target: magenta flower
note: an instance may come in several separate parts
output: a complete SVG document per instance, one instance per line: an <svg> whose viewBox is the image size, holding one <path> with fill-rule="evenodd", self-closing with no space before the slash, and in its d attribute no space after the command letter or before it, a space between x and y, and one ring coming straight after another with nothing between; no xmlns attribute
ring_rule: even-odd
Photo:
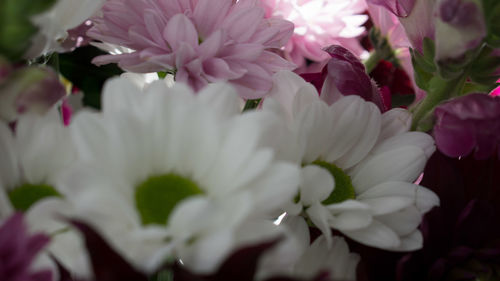
<svg viewBox="0 0 500 281"><path fill-rule="evenodd" d="M366 10L366 5L364 1L358 0L338 0L334 1L322 0L260 0L266 8L268 16L273 16L282 17L294 23L295 27L294 32L290 40L285 47L284 54L286 58L292 61L300 67L305 65L307 59L317 62L325 61L329 58L328 54L323 52L322 48L335 44L344 46L359 56L364 50L360 45L357 37L365 31L363 23L369 18L362 13Z"/></svg>
<svg viewBox="0 0 500 281"><path fill-rule="evenodd" d="M29 235L23 221L23 214L17 213L6 220L0 228L0 280L5 281L52 281L52 272L49 270L44 270L33 272L30 268L32 262L38 253L49 241L49 237L42 234Z"/></svg>
<svg viewBox="0 0 500 281"><path fill-rule="evenodd" d="M500 98L491 96L484 94L471 94L453 100L437 107L435 111L436 123L434 127L434 135L438 149L446 155L450 157L455 157L464 156L474 152L475 159L485 159L497 151L500 158Z"/></svg>
<svg viewBox="0 0 500 281"><path fill-rule="evenodd" d="M382 113L390 109L390 103L383 99L386 97L380 91L375 83L371 79L366 72L364 66L357 57L342 46L332 45L323 50L331 57L322 71L323 72L300 74L306 81L314 85L320 94L322 100L331 105L343 96L352 95L357 95L368 101L375 103L379 108Z"/></svg>
<svg viewBox="0 0 500 281"><path fill-rule="evenodd" d="M293 31L293 24L285 20L273 18L265 18L263 9L255 0L192 0L188 1L172 0L108 0L102 10L102 17L94 20L95 25L87 34L95 39L129 48L132 52L115 55L98 56L93 62L98 65L117 62L120 67L129 71L140 72L166 71L175 73L176 81L187 83L197 91L210 82L229 81L238 89L240 96L246 99L262 98L272 86L272 74L280 70L291 70L295 66L273 52L285 45Z"/></svg>

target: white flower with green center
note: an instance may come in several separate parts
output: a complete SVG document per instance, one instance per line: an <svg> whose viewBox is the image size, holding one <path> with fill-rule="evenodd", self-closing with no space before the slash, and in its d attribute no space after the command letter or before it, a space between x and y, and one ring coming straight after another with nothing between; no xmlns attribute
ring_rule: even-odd
<svg viewBox="0 0 500 281"><path fill-rule="evenodd" d="M282 72L275 75L275 85L270 95L276 99L268 99L264 105L264 111L271 111L279 114L288 121L287 133L282 133L292 144L282 154L283 158L293 160L302 165L302 180L299 193L287 211L291 214L304 216L325 234L328 241L331 234L331 228L336 229L360 243L384 249L405 251L419 249L422 245L422 236L417 228L424 213L439 204L439 199L432 191L413 183L422 172L427 160L435 149L432 138L427 134L416 132L408 132L409 114L397 108L382 115L375 105L356 96L345 96L330 106L321 100L313 86L291 72Z"/></svg>
<svg viewBox="0 0 500 281"><path fill-rule="evenodd" d="M259 145L261 136L261 126L271 115L261 112L240 114L240 101L236 91L226 84L210 85L196 95L187 87L178 83L171 88L158 80L142 91L124 78L113 80L107 83L103 92L103 113L82 112L76 116L72 128L81 160L64 179L65 190L82 218L91 223L128 259L145 270L151 270L168 257L180 258L191 269L203 272L213 270L232 249L235 229L249 217L266 217L278 210L296 194L299 181L298 165L274 160L274 150Z"/></svg>
<svg viewBox="0 0 500 281"><path fill-rule="evenodd" d="M7 215L13 210L26 211L37 201L46 197L61 196L60 190L56 188L57 179L67 166L74 160L75 156L69 130L64 127L56 108L43 116L34 114L22 116L17 121L15 135L5 123L0 122L0 153L2 157L2 164L0 168L0 190L5 193L1 196L6 204L2 204L2 208L0 212L0 217Z"/></svg>
<svg viewBox="0 0 500 281"><path fill-rule="evenodd" d="M54 108L44 115L31 114L20 116L17 122L15 133L4 123L0 121L0 154L2 158L0 169L0 221L15 211L25 212L30 232L43 232L52 236L49 246L44 250L45 254L40 257L40 261L45 261L51 264L48 253L56 257L68 270L80 277L87 277L90 273L90 267L81 242L74 231L67 231L68 227L61 222L59 215L70 215L71 207L69 203L64 201L65 193L59 187L59 179L67 168L75 161L76 156L69 128L64 127L57 108Z"/></svg>

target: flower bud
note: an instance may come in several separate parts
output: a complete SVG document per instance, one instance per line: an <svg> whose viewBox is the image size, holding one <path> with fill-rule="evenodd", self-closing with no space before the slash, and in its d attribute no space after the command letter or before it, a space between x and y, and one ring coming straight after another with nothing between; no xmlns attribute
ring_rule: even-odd
<svg viewBox="0 0 500 281"><path fill-rule="evenodd" d="M500 98L490 96L486 94L469 94L446 103L437 107L434 113L436 118L436 123L434 129L434 135L438 149L446 155L450 157L457 157L467 155L473 151L475 159L485 159L492 155L497 150L500 158Z"/></svg>
<svg viewBox="0 0 500 281"><path fill-rule="evenodd" d="M331 104L337 100L342 96L351 95L357 95L368 101L370 101L376 104L382 112L388 110L387 106L384 104L382 96L377 86L370 78L366 72L363 64L351 53L346 49L340 46L332 45L324 50L329 53L332 58L327 65L327 74L321 92L321 99L325 101L326 103Z"/></svg>
<svg viewBox="0 0 500 281"><path fill-rule="evenodd" d="M58 75L51 69L46 67L27 67L14 71L9 78L4 84L0 85L0 119L10 122L16 120L19 114L30 112L43 113L53 106L58 101L65 96L66 92L63 86L59 81Z"/></svg>
<svg viewBox="0 0 500 281"><path fill-rule="evenodd" d="M448 59L460 59L467 51L478 47L487 34L486 26L482 8L480 1L476 0L441 0L438 4L437 9L438 17L436 21L436 60L440 61Z"/></svg>

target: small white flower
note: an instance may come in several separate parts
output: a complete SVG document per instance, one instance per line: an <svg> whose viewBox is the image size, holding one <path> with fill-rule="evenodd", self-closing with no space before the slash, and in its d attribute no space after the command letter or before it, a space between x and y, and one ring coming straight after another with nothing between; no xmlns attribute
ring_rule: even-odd
<svg viewBox="0 0 500 281"><path fill-rule="evenodd" d="M326 239L330 242L331 228L336 229L358 242L378 248L403 251L419 249L422 245L421 233L417 228L424 213L440 203L434 192L413 183L421 173L427 160L435 149L433 140L429 135L417 132L408 132L409 115L398 109L381 114L375 105L356 96L346 96L329 106L320 99L313 86L307 83L291 72L280 72L275 77L275 85L281 85L284 81L296 83L287 87L296 91L282 92L280 86L273 88L272 95L284 106L280 107L273 98L264 102L264 111L276 112L287 119L288 125L281 134L286 136L287 141L295 144L288 146L289 150L281 154L284 159L293 159L302 165L302 181L299 195L289 207L288 212L294 215L303 215L309 219L326 235Z"/></svg>
<svg viewBox="0 0 500 281"><path fill-rule="evenodd" d="M196 95L186 86L177 83L170 89L161 81L154 82L143 91L124 78L108 81L103 92L103 113L83 112L76 116L72 128L81 160L65 178L65 190L76 207L78 215L96 227L124 256L145 270L152 270L169 255L180 259L193 270L204 272L212 271L232 249L235 229L250 216L261 217L272 214L293 197L297 190L299 178L297 165L274 161L273 150L259 145L261 134L261 124L269 116L261 111L240 115L239 98L235 90L225 84L210 85Z"/></svg>
<svg viewBox="0 0 500 281"><path fill-rule="evenodd" d="M65 215L69 216L72 209L71 205L62 198L66 195L59 187L59 179L64 172L76 157L69 129L64 127L56 106L45 115L29 114L20 116L17 122L15 135L5 123L0 122L0 154L4 157L0 169L0 220L11 214L15 210L25 212L29 230L35 232L43 232L52 236L51 242L40 259L49 264L53 263L47 256L48 252L54 256L69 270L78 277L90 277L90 268L82 243L74 231L66 231L68 227L62 223L60 216Z"/></svg>

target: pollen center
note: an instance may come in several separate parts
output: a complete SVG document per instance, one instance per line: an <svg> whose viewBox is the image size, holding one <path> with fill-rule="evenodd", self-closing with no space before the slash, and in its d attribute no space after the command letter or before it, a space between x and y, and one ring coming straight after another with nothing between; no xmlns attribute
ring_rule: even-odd
<svg viewBox="0 0 500 281"><path fill-rule="evenodd" d="M136 206L140 214L142 223L143 225L156 224L164 225L168 224L168 220L171 213L178 203L192 196L202 194L203 192L196 183L187 178L171 173L163 175L150 177L136 187L135 196L135 200Z"/></svg>
<svg viewBox="0 0 500 281"><path fill-rule="evenodd" d="M344 171L333 164L324 161L318 160L311 164L319 166L330 172L330 174L334 177L335 183L335 187L332 193L330 193L329 197L322 202L322 204L327 205L342 202L349 199L355 199L355 190L352 184L351 178Z"/></svg>
<svg viewBox="0 0 500 281"><path fill-rule="evenodd" d="M22 211L26 211L35 203L43 198L50 197L62 197L52 186L43 184L24 184L8 192L8 196L11 203L13 207L17 210Z"/></svg>

